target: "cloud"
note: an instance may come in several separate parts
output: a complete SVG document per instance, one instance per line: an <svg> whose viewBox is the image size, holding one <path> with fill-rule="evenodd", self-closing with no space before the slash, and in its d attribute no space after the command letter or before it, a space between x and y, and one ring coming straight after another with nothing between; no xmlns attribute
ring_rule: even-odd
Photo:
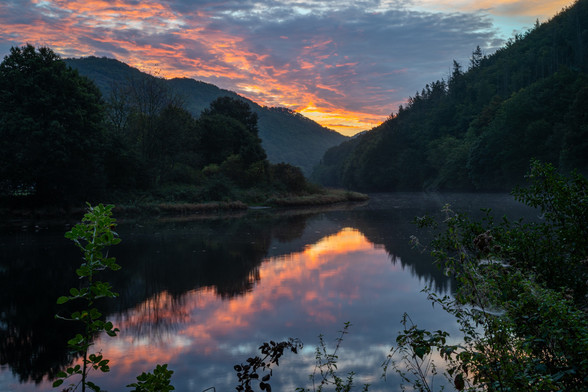
<svg viewBox="0 0 588 392"><path fill-rule="evenodd" d="M574 0L537 0L533 1L525 0L431 0L418 0L418 4L425 8L447 9L458 10L465 12L481 10L486 10L492 14L509 16L513 17L524 16L529 16L533 18L547 19L565 7L574 3Z"/></svg>
<svg viewBox="0 0 588 392"><path fill-rule="evenodd" d="M404 10L391 10L386 12L370 13L358 8L348 8L324 14L291 16L288 20L281 19L270 13L253 21L244 21L228 17L224 20L225 30L248 38L242 43L250 46L250 51L266 54L263 60L252 64L251 68L258 71L262 65L280 74L278 83L282 85L283 95L304 93L313 96L313 103L301 100L301 104L316 104L329 108L343 108L347 111L367 111L377 108L377 114L385 116L392 112L391 102L401 100L423 86L424 82L442 78L452 59L467 57L476 45L495 47L498 43L490 21L480 15L427 13ZM251 70L250 77L262 80L269 75ZM268 97L258 96L262 100L272 100Z"/></svg>
<svg viewBox="0 0 588 392"><path fill-rule="evenodd" d="M465 1L458 3L462 10L448 9L442 2L435 9L426 7L428 0L407 2L369 0L346 2L335 0L312 1L308 0L286 1L229 0L225 1L187 0L158 1L154 0L7 0L0 4L0 54L7 54L9 46L27 43L49 46L64 56L109 55L147 71L157 71L164 76L183 76L209 82L244 95L263 105L288 107L299 111L322 123L349 134L371 127L382 121L404 101L427 83L447 76L453 59L464 62L478 44L488 53L501 45L500 33L487 12L479 10L491 6L483 2ZM523 2L493 3L492 9L525 8Z"/></svg>

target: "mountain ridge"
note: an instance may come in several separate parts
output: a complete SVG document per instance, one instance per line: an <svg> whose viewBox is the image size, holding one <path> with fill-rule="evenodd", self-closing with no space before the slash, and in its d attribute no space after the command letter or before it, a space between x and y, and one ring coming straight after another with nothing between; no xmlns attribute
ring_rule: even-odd
<svg viewBox="0 0 588 392"><path fill-rule="evenodd" d="M289 109L262 106L232 91L223 89L212 84L190 78L174 78L168 79L160 78L169 89L179 95L188 111L195 117L199 117L200 113L216 98L227 96L247 102L254 113L258 115L259 135L270 162L275 163L285 162L300 167L306 175L310 174L313 168L320 160L326 150L341 143L349 138L319 124ZM158 78L143 72L121 61L112 58L89 56L89 57L64 59L67 64L78 71L81 75L93 80L102 92L106 100L114 86L134 79L148 77Z"/></svg>

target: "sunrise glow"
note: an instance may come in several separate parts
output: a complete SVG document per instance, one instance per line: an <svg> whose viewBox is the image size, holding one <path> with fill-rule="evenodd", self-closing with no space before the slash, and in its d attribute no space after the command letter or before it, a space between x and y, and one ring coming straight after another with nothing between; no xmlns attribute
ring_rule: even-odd
<svg viewBox="0 0 588 392"><path fill-rule="evenodd" d="M516 30L531 27L536 19L545 21L571 2L562 0L522 1L509 0L494 2L484 0L438 1L421 0L404 5L397 2L384 0L372 6L354 2L344 5L329 1L307 3L304 7L291 2L279 1L268 4L262 1L189 4L178 0L163 1L99 0L16 0L0 3L0 54L5 56L11 46L30 44L50 47L65 57L104 56L115 58L141 70L167 78L186 77L204 81L236 92L264 106L281 106L296 110L323 125L347 135L370 129L383 121L414 93L430 81L445 77L453 59L464 60L478 44L488 53L494 50ZM463 31L454 30L456 22Z"/></svg>

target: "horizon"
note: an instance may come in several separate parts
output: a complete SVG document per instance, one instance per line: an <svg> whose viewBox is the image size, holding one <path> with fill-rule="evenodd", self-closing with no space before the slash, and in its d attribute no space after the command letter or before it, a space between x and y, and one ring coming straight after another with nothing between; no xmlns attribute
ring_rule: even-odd
<svg viewBox="0 0 588 392"><path fill-rule="evenodd" d="M288 2L281 0L240 2L235 0L220 2L201 0L142 1L132 0L11 0L0 4L0 56L4 57L12 46L32 45L49 47L65 59L91 56L112 58L145 72L166 78L185 77L209 83L234 92L263 106L288 108L346 136L351 136L379 125L427 83L448 77L453 60L457 60L466 71L468 60L476 46L480 46L485 55L490 55L516 33L521 33L532 27L536 21L545 22L575 1L557 1L505 0L497 3L486 0L438 1L358 0L342 5L333 0Z"/></svg>

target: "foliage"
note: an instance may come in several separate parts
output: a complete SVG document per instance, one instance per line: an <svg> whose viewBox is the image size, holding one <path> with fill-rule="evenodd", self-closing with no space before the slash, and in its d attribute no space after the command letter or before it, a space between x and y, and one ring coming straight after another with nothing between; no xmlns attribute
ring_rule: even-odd
<svg viewBox="0 0 588 392"><path fill-rule="evenodd" d="M301 170L297 167L284 163L277 163L279 164L272 165L270 175L274 183L282 185L285 191L295 193L303 191L307 189L307 182Z"/></svg>
<svg viewBox="0 0 588 392"><path fill-rule="evenodd" d="M203 111L202 115L206 116L215 114L230 117L236 120L240 123L244 125L248 132L256 136L258 135L258 117L256 113L252 112L248 103L242 100L236 99L226 96L215 99L215 100L210 103L209 108Z"/></svg>
<svg viewBox="0 0 588 392"><path fill-rule="evenodd" d="M105 206L101 204L95 207L90 206L81 223L75 226L66 234L66 238L71 239L82 252L83 262L76 272L82 283L81 288L71 288L69 296L58 297L57 304L64 304L70 301L80 300L84 302L84 308L74 312L68 317L57 316L62 319L83 323L84 331L68 341L68 345L74 352L82 355L82 363L69 368L64 372L59 372L57 380L53 383L54 387L60 386L67 378L76 375L81 375L80 384L84 392L87 387L95 391L100 391L99 387L87 379L90 368L104 372L109 372L109 360L103 358L101 354L90 353L90 349L93 344L93 337L100 332L104 332L110 336L116 336L118 329L114 328L112 322L103 320L102 314L96 307L97 300L101 298L112 298L117 296L108 282L103 282L96 279L97 273L104 270L116 271L120 268L113 257L108 257L108 248L119 243L120 239L114 231L115 221L111 216L112 205Z"/></svg>
<svg viewBox="0 0 588 392"><path fill-rule="evenodd" d="M114 181L110 181L110 186L123 187L125 183L135 183L134 187L156 187L178 178L191 178L183 172L196 164L198 159L195 155L196 136L195 121L190 113L184 109L181 99L169 89L162 79L140 75L111 88L108 102L107 121L111 137L116 144L116 154L109 155L108 178L114 177ZM135 170L127 170L122 179L119 168L130 167ZM141 178L138 183L136 177Z"/></svg>
<svg viewBox="0 0 588 392"><path fill-rule="evenodd" d="M272 375L272 365L279 366L279 360L287 349L296 354L303 346L302 342L297 339L290 339L286 341L278 342L271 341L259 347L263 357L258 356L249 358L245 362L234 366L240 384L236 386L237 391L253 392L256 385L251 382L256 382L261 391L271 391L270 379ZM313 372L309 377L312 384L311 388L300 387L295 390L299 392L323 391L332 386L336 392L348 392L353 389L354 373L350 372L344 380L337 374L338 352L344 337L348 332L351 325L348 321L336 339L335 348L330 353L323 335L319 335L319 343L315 351L315 366ZM367 391L370 384L365 384L362 390ZM267 373L263 376L259 374L260 370Z"/></svg>
<svg viewBox="0 0 588 392"><path fill-rule="evenodd" d="M552 165L533 161L529 175L530 186L526 188L516 188L513 193L516 199L541 211L545 224L527 226L526 237L516 238L516 243L512 246L530 253L534 250L534 258L526 257L522 252L512 253L511 257L521 261L521 267L533 272L537 280L553 290L564 288L580 308L588 309L588 237L588 179L577 172L565 177L558 173Z"/></svg>
<svg viewBox="0 0 588 392"><path fill-rule="evenodd" d="M38 203L68 204L96 196L97 186L103 179L102 150L103 132L102 123L104 110L100 91L91 81L69 67L51 49L43 47L36 49L30 45L13 47L0 65L0 165L0 194L15 195L19 194L34 197Z"/></svg>
<svg viewBox="0 0 588 392"><path fill-rule="evenodd" d="M412 321L406 312L403 316L402 323L404 330L396 337L396 345L382 365L384 371L383 376L385 379L387 370L391 366L400 377L402 381L401 388L404 390L406 383L418 391L434 391L434 378L439 374L433 358L433 349L437 347L443 347L439 352L447 356L455 350L456 346L446 346L448 333L440 330L433 332L418 328ZM463 382L463 378L456 378L456 384Z"/></svg>
<svg viewBox="0 0 588 392"><path fill-rule="evenodd" d="M168 392L176 389L170 383L171 378L173 371L167 369L167 364L162 365L157 365L153 372L146 373L144 372L136 378L138 382L127 385L127 387L135 388L130 392Z"/></svg>
<svg viewBox="0 0 588 392"><path fill-rule="evenodd" d="M349 392L353 388L354 372L349 372L344 380L337 374L338 352L344 337L351 326L350 322L346 322L343 329L339 331L339 335L336 339L335 347L330 354L323 335L319 335L319 344L316 348L315 353L315 366L313 372L310 376L310 380L312 383L312 388L297 388L296 391L301 392L311 392L322 391L333 385L335 392ZM370 384L364 384L362 391L368 391Z"/></svg>
<svg viewBox="0 0 588 392"><path fill-rule="evenodd" d="M543 211L543 221L527 223L519 222L512 223L505 218L497 224L489 212L482 221L476 222L446 208L445 228L433 243L432 253L440 267L457 279L459 286L453 298L429 293L429 298L455 317L463 334L463 344L447 345L447 334L440 331L433 333L410 327L399 336L395 353L402 353L404 362L408 362L416 379L403 378L422 390L428 390L426 372L421 372L423 356L436 350L446 362L446 374L457 390L530 390L551 390L584 391L588 386L588 331L586 283L588 277L587 246L584 222L588 208L586 200L586 179L578 174L568 178L556 173L553 166L533 161L529 175L530 187L514 191L518 199ZM430 219L421 219L422 226L435 227L435 222Z"/></svg>
<svg viewBox="0 0 588 392"><path fill-rule="evenodd" d="M271 392L271 386L269 382L273 373L272 365L279 366L279 360L283 355L285 350L289 350L296 354L298 350L302 349L303 345L299 340L290 338L289 340L276 343L275 341L265 342L259 348L263 357L257 356L248 358L245 363L233 366L237 374L239 383L236 388L236 391L253 392L252 381L258 382L260 390ZM260 371L267 372L260 380Z"/></svg>
<svg viewBox="0 0 588 392"><path fill-rule="evenodd" d="M56 379L53 383L53 387L60 387L68 378L80 376L80 380L76 383L72 383L63 391L75 391L80 385L83 392L89 389L98 392L102 390L98 385L87 379L90 369L106 372L110 372L109 360L102 355L100 351L95 353L91 352L94 337L101 333L105 333L113 338L120 331L113 326L112 322L106 320L96 306L98 301L102 298L114 298L119 295L113 291L110 283L97 280L97 273L107 270L116 271L122 268L116 262L115 258L108 255L109 247L120 243L120 239L115 231L116 222L112 215L113 205L98 205L93 207L88 204L88 211L84 216L82 221L65 234L66 238L72 240L81 251L83 261L76 273L80 280L80 288L70 288L69 295L59 297L56 302L61 305L70 302L84 302L82 309L74 311L67 317L56 315L59 319L78 322L83 325L83 333L79 333L68 341L68 345L74 353L82 356L81 364L76 364L58 373ZM152 373L143 373L137 377L138 382L127 386L135 388L133 392L167 392L175 389L169 385L173 371L167 370L167 365L158 365Z"/></svg>
<svg viewBox="0 0 588 392"><path fill-rule="evenodd" d="M306 180L298 168L283 164L269 165L258 134L257 116L245 101L228 97L221 97L213 101L196 121L172 94L164 88L161 79L146 79L132 82L124 91L128 92L111 96L111 119L120 117L112 111L126 110L125 121L110 122L116 131L112 135L116 149L107 167L112 186L125 189L125 184L132 184L128 190L144 187L157 200L184 202L222 201L234 199L247 193L242 191L254 188L270 191L302 192L308 189ZM119 167L135 169L120 172ZM116 124L124 124L123 129L117 129Z"/></svg>

